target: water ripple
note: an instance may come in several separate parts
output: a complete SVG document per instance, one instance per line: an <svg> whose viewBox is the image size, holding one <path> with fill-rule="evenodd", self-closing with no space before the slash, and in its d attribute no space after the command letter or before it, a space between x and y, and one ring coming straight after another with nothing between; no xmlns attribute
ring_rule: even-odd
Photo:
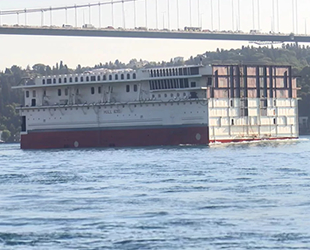
<svg viewBox="0 0 310 250"><path fill-rule="evenodd" d="M189 146L169 147L98 149L21 151L16 144L0 145L0 249L9 250L56 250L147 249L184 249L188 250L213 249L309 249L310 242L309 223L309 215L310 172L308 160L310 156L310 136L300 140L280 142L266 142L223 145L213 145L209 147L193 147Z"/></svg>

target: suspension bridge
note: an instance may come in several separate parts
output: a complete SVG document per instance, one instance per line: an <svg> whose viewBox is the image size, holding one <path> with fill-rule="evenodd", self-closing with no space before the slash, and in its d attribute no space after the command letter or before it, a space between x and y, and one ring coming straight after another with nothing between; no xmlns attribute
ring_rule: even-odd
<svg viewBox="0 0 310 250"><path fill-rule="evenodd" d="M305 42L310 42L310 37L307 33L307 25L305 17L305 32L300 32L299 0L288 0L285 7L282 0L279 6L279 0L269 1L268 14L262 9L267 7L262 5L262 0L247 1L243 0L210 0L206 1L198 0L110 0L102 2L65 6L38 8L23 8L11 10L0 10L0 34L7 35L69 36L106 37L180 39L219 40L244 41L250 41L258 43ZM291 30L280 31L281 8L290 10L291 20ZM270 20L270 26L266 29L266 19ZM250 8L252 11L244 11L244 7Z"/></svg>

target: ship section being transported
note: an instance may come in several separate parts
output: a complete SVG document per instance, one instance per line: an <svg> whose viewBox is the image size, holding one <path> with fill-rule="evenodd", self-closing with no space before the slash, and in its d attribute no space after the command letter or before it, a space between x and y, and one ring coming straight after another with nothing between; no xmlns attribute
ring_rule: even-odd
<svg viewBox="0 0 310 250"><path fill-rule="evenodd" d="M213 81L212 88L209 89L209 142L225 142L248 141L270 139L290 139L298 137L298 111L296 79L292 75L292 70L290 66L269 66L263 65L259 66L221 65L213 66Z"/></svg>
<svg viewBox="0 0 310 250"><path fill-rule="evenodd" d="M19 110L22 119L21 140L21 148L26 149L106 147L143 146L176 145L206 145L213 142L223 142L273 139L298 138L297 118L296 80L292 77L291 66L251 66L225 65L211 66L193 65L189 66L151 68L134 70L130 69L118 70L99 69L78 74L39 77L15 88L20 88L24 89L25 103Z"/></svg>

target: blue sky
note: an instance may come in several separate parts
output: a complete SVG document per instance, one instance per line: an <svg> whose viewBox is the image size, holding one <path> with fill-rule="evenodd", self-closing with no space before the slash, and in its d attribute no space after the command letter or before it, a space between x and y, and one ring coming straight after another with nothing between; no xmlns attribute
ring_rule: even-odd
<svg viewBox="0 0 310 250"><path fill-rule="evenodd" d="M133 58L155 61L168 60L173 57L180 56L187 57L218 48L226 49L240 47L249 43L245 42L197 41L183 40L132 39L60 37L10 36L1 35L1 43L0 54L3 59L0 62L0 71L14 64L24 67L38 63L43 63L53 65L61 60L71 67L75 67L79 64L92 66L100 62L120 60L126 62ZM253 24L252 7L253 0L179 0L179 28L186 26L200 26L204 29L212 29L212 23L214 30L234 30L239 29L245 31L260 27L261 31L266 32L271 31L289 33L293 31L301 33L308 33L307 28L309 21L307 17L310 4L305 1L297 0L274 0L274 7L271 0L254 0L255 14ZM177 29L177 13L176 8L177 0L157 0L157 24L155 6L156 0L147 0L148 28L166 28ZM144 0L137 0L135 4L136 8L136 20L134 17L134 3L125 3L125 22L123 19L122 4L114 4L113 12L114 16L113 23L115 27L126 25L127 29L134 27L134 19L137 26L145 26L145 9ZM0 10L9 10L50 7L69 6L76 4L85 4L99 2L88 0L40 0L1 0L0 5ZM77 11L79 27L90 22L97 27L99 26L99 7L81 9ZM74 10L67 11L67 21L65 11L52 12L52 25L60 26L65 23L75 26L75 14ZM51 25L50 15L47 11L43 16L40 12L26 15L27 25ZM101 27L112 25L112 11L110 5L101 6L100 12ZM11 25L18 23L21 25L25 24L25 15L20 14L19 18L15 15L1 17L1 23ZM297 1L298 11L298 18L293 19L293 13L292 9L295 1ZM213 8L213 23L211 19L211 1ZM258 2L260 7L260 16L257 15ZM240 6L240 18L239 13L238 2Z"/></svg>

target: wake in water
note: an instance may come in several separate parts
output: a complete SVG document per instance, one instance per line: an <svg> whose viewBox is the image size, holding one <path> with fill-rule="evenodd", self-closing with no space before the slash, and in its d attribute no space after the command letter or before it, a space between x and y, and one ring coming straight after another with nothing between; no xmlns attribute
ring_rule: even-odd
<svg viewBox="0 0 310 250"><path fill-rule="evenodd" d="M298 138L296 139L278 139L268 140L268 139L248 141L232 142L223 143L221 142L210 143L209 146L211 147L222 146L241 145L256 144L258 145L267 143L271 145L273 144L286 143L284 144L291 143L302 142L306 142L310 140L309 138Z"/></svg>

